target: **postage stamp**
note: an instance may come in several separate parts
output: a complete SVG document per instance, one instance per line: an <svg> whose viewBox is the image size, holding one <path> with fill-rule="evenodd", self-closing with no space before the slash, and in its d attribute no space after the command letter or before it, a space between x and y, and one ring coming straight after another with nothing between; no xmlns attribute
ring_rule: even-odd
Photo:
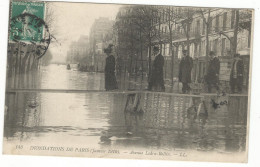
<svg viewBox="0 0 260 167"><path fill-rule="evenodd" d="M44 19L44 13L45 7L44 3L40 2L12 2L12 13L11 18L12 16L11 24L10 29L11 27L10 34L10 40L21 39L19 40L28 41L32 41L39 42L42 40L43 36L43 28L44 28L40 22Z"/></svg>

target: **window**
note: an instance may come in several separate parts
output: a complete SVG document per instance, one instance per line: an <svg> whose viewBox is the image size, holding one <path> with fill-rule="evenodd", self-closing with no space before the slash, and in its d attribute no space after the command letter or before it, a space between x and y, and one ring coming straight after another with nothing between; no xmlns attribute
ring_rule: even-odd
<svg viewBox="0 0 260 167"><path fill-rule="evenodd" d="M224 31L228 28L226 27L227 25L227 13L226 11L223 15L223 29Z"/></svg>
<svg viewBox="0 0 260 167"><path fill-rule="evenodd" d="M194 58L195 56L195 46L193 42L190 46L190 57Z"/></svg>
<svg viewBox="0 0 260 167"><path fill-rule="evenodd" d="M234 27L235 13L235 11L233 9L231 16L231 29L235 28Z"/></svg>
<svg viewBox="0 0 260 167"><path fill-rule="evenodd" d="M162 44L162 55L165 55L165 44Z"/></svg>
<svg viewBox="0 0 260 167"><path fill-rule="evenodd" d="M196 33L196 35L200 35L200 20L197 20Z"/></svg>
<svg viewBox="0 0 260 167"><path fill-rule="evenodd" d="M211 16L209 22L209 28L208 26L209 32L209 34L212 30L212 23L213 21Z"/></svg>
<svg viewBox="0 0 260 167"><path fill-rule="evenodd" d="M169 13L165 12L165 22L167 22L168 18L168 14Z"/></svg>
<svg viewBox="0 0 260 167"><path fill-rule="evenodd" d="M171 55L170 54L169 44L166 44L166 51L165 55L167 56Z"/></svg>
<svg viewBox="0 0 260 167"><path fill-rule="evenodd" d="M165 18L164 9L162 13L162 19L164 23Z"/></svg>
<svg viewBox="0 0 260 167"><path fill-rule="evenodd" d="M216 16L216 20L215 31L217 31L218 33L219 29L219 16Z"/></svg>
<svg viewBox="0 0 260 167"><path fill-rule="evenodd" d="M226 46L226 39L224 37L222 40L222 47L221 52L221 56L225 56Z"/></svg>
<svg viewBox="0 0 260 167"><path fill-rule="evenodd" d="M212 41L209 41L209 46L208 47L209 51L212 51Z"/></svg>
<svg viewBox="0 0 260 167"><path fill-rule="evenodd" d="M201 55L204 56L205 56L205 49L206 51L205 45L205 41L204 39L201 43Z"/></svg>
<svg viewBox="0 0 260 167"><path fill-rule="evenodd" d="M203 24L202 35L205 35L205 31L206 25L204 21L203 20Z"/></svg>

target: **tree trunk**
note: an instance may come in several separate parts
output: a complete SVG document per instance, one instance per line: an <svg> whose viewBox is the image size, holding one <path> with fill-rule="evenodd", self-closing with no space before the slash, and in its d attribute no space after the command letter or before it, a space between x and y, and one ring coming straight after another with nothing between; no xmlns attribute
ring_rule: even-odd
<svg viewBox="0 0 260 167"><path fill-rule="evenodd" d="M142 37L140 34L140 41L141 41L140 45L141 53L140 51L141 61L141 71L142 69L141 74L141 89L142 91L143 77L143 69L144 71L143 64L143 50L142 41Z"/></svg>
<svg viewBox="0 0 260 167"><path fill-rule="evenodd" d="M30 54L28 58L27 65L26 73L27 71L28 73L31 69L31 58L32 54Z"/></svg>
<svg viewBox="0 0 260 167"><path fill-rule="evenodd" d="M248 48L250 48L251 42L251 25L248 29Z"/></svg>
<svg viewBox="0 0 260 167"><path fill-rule="evenodd" d="M190 25L188 22L187 29L187 48L188 54L190 54L190 34L189 36L190 30ZM189 56L190 56L191 55L189 55Z"/></svg>
<svg viewBox="0 0 260 167"><path fill-rule="evenodd" d="M172 37L173 39L172 34L172 28L169 22L170 37L170 48L169 46L171 57L171 85L173 89L174 83L174 79L173 81L174 75L174 55L173 44L172 39L173 41Z"/></svg>
<svg viewBox="0 0 260 167"><path fill-rule="evenodd" d="M238 34L239 20L239 10L236 10L235 13L236 13L235 24L234 32L233 45L233 51L232 58L236 52L237 54L237 38Z"/></svg>
<svg viewBox="0 0 260 167"><path fill-rule="evenodd" d="M208 64L209 66L208 62L209 64L209 29L210 27L208 26L212 24L209 23L213 20L210 20L210 8L208 11L208 19L207 17L208 21L206 23L205 21L206 29L206 69L208 69ZM207 71L205 70L204 70L205 72ZM203 75L205 75L204 73Z"/></svg>
<svg viewBox="0 0 260 167"><path fill-rule="evenodd" d="M148 63L148 82L150 80L151 74L151 54L152 50L151 46L152 44L150 34L149 35L149 46L148 50L149 48L148 52L149 50L148 60L149 58Z"/></svg>

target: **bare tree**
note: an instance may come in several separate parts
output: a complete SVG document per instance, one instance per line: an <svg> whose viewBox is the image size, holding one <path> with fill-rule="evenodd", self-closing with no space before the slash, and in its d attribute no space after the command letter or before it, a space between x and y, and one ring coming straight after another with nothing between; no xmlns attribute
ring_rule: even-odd
<svg viewBox="0 0 260 167"><path fill-rule="evenodd" d="M247 10L233 9L232 11L234 14L234 20L230 20L233 22L234 22L234 28L233 26L234 32L233 37L228 36L224 31L220 31L218 32L219 34L224 36L230 41L231 47L231 55L233 56L237 51L238 40L237 39L238 35L242 30L246 30L249 32L248 39L248 46L250 46L251 36L251 31L252 15L252 11Z"/></svg>
<svg viewBox="0 0 260 167"><path fill-rule="evenodd" d="M209 52L209 37L210 33L212 33L213 32L212 27L212 23L215 18L216 20L216 18L224 13L224 10L222 10L216 14L212 14L213 10L212 8L200 8L198 11L202 17L203 21L203 25L205 28L205 32L206 44L205 48L206 54L206 69L208 68ZM216 27L215 30L220 31L219 27Z"/></svg>
<svg viewBox="0 0 260 167"><path fill-rule="evenodd" d="M135 18L133 21L133 25L134 23L138 28L140 33L139 37L142 39L140 39L142 42L142 48L144 44L148 49L148 79L150 79L151 73L151 61L152 49L153 41L155 38L158 42L159 44L161 41L161 35L160 31L157 30L158 26L160 30L160 27L161 23L159 15L159 8L155 6L147 6L143 5L139 6L136 6L134 10Z"/></svg>
<svg viewBox="0 0 260 167"><path fill-rule="evenodd" d="M169 33L166 34L165 38L166 40L169 44L169 49L171 57L171 84L173 88L174 83L174 79L173 81L174 75L174 58L175 60L173 40L179 38L180 36L176 30L174 28L175 25L179 23L178 22L181 17L177 12L176 7L166 6L161 8L161 9L164 15L165 13L165 22L168 28L169 32Z"/></svg>
<svg viewBox="0 0 260 167"><path fill-rule="evenodd" d="M182 27L184 31L185 35L187 39L186 43L187 47L188 53L190 52L190 30L193 19L193 16L197 13L197 9L195 8L183 8L181 7L180 9L181 11L179 15L179 19Z"/></svg>

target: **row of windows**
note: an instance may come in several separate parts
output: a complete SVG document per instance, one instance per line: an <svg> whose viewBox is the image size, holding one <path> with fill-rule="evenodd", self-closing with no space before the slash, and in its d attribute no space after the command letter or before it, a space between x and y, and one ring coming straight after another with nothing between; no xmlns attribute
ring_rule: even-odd
<svg viewBox="0 0 260 167"><path fill-rule="evenodd" d="M226 11L213 17L210 17L210 21L208 21L209 27L209 33L217 32L221 31L225 31L229 29L234 29L235 11L229 12ZM201 17L199 18L195 18L191 24L190 27L190 36L201 35L205 35L206 33L206 25ZM169 32L169 26L166 24L161 24L156 26L157 28L157 32L155 33L166 34ZM173 32L177 34L186 35L183 33L185 33L182 25L180 24L175 23L171 25L173 26Z"/></svg>
<svg viewBox="0 0 260 167"><path fill-rule="evenodd" d="M209 47L208 47L210 51L214 51L215 52L217 56L229 56L230 52L232 46L231 45L230 40L223 38L220 39L218 38L214 39L209 41ZM197 44L196 46L193 42L190 46L190 56L194 58L195 57L205 56L206 54L206 41L204 40ZM248 38L244 37L240 37L242 38L238 38L238 50L242 50L248 47ZM170 44L163 44L161 45L162 55L167 56L171 56L170 53ZM178 49L177 57L180 58L184 55L182 55L182 50L185 49L181 44ZM175 55L176 53L176 47L173 48Z"/></svg>

